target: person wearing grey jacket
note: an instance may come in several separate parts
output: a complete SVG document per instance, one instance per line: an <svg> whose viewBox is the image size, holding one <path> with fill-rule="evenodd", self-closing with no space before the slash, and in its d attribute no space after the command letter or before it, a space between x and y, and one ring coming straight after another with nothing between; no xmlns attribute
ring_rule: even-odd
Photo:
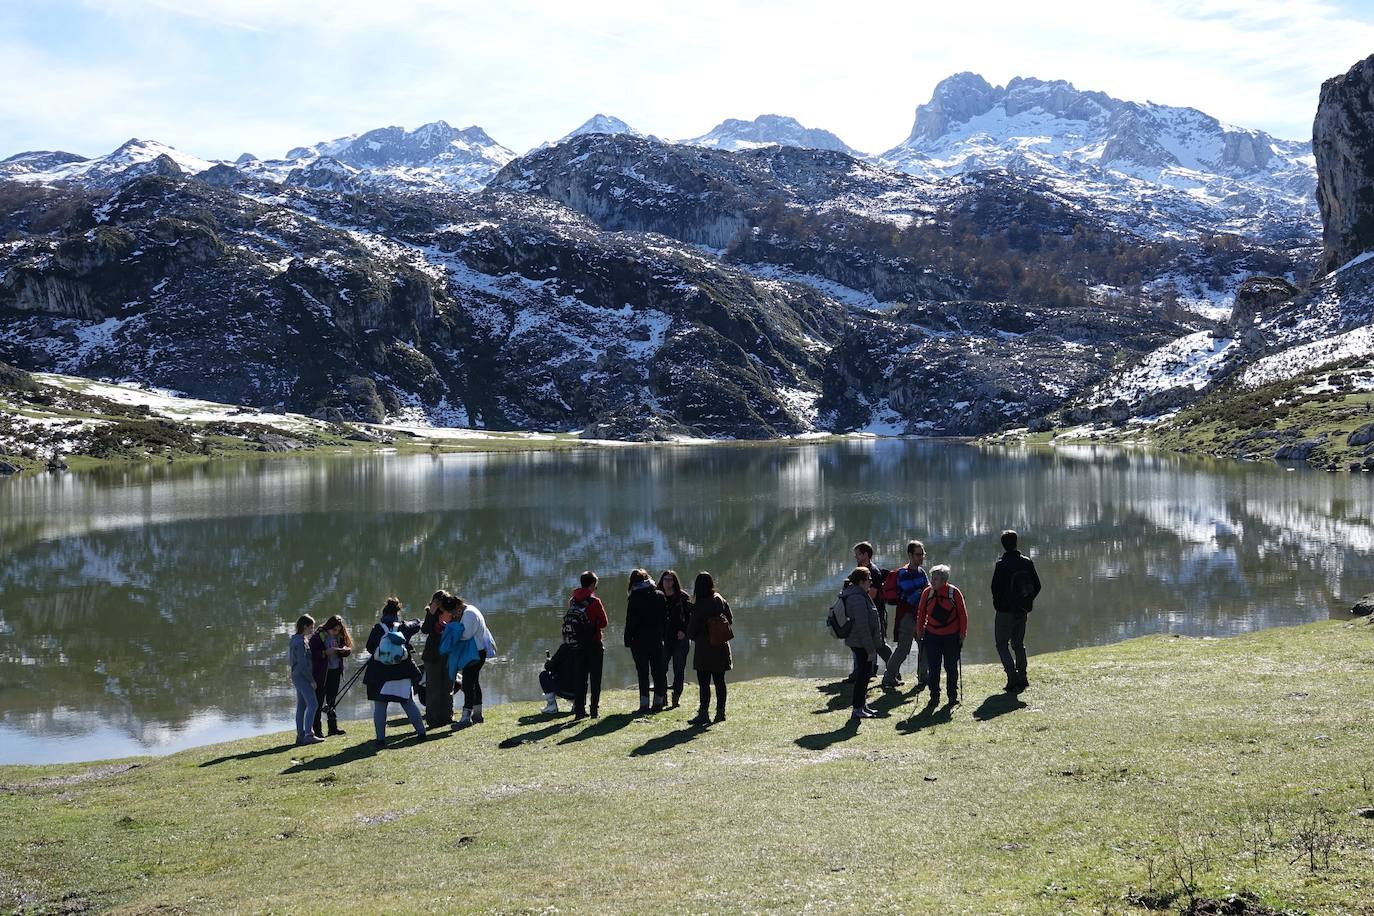
<svg viewBox="0 0 1374 916"><path fill-rule="evenodd" d="M308 643L315 626L315 620L309 615L301 615L296 623L296 631L289 644L289 661L292 683L297 695L296 716L296 745L305 745L318 743L324 739L314 734L314 721L318 706L316 685L313 673L313 663Z"/></svg>
<svg viewBox="0 0 1374 916"><path fill-rule="evenodd" d="M843 602L846 614L853 623L845 642L853 654L853 671L851 675L853 694L851 718L855 720L874 717L876 713L868 707L866 698L879 648L883 641L882 626L877 608L869 593L871 574L867 568L858 566L852 572L838 598Z"/></svg>

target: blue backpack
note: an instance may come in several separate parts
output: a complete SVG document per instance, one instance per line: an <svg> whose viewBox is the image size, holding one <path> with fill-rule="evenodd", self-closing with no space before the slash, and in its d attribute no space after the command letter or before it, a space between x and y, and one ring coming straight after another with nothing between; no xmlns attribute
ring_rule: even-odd
<svg viewBox="0 0 1374 916"><path fill-rule="evenodd" d="M381 665L393 665L402 662L407 658L409 648L404 635L396 626L389 628L384 632L372 657Z"/></svg>

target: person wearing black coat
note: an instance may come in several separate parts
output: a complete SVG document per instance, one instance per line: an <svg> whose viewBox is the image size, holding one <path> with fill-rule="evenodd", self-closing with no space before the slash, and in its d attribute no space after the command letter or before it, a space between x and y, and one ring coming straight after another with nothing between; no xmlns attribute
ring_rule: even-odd
<svg viewBox="0 0 1374 916"><path fill-rule="evenodd" d="M665 640L668 628L668 607L663 593L655 588L648 572L642 569L635 569L629 577L626 617L624 632L625 645L630 648L637 672L641 713L664 708L667 704ZM652 678L653 701L650 705L650 682Z"/></svg>
<svg viewBox="0 0 1374 916"><path fill-rule="evenodd" d="M1032 561L1018 550L1018 534L1008 529L1001 534L1001 542L1004 552L996 563L991 584L991 590L995 612L994 635L997 652L1007 677L1004 692L1018 693L1029 687L1025 638L1028 614L1032 611L1035 598L1041 591L1041 583Z"/></svg>
<svg viewBox="0 0 1374 916"><path fill-rule="evenodd" d="M675 570L666 570L661 574L658 587L664 595L668 610L668 623L665 638L665 672L671 664L671 677L672 705L675 709L679 704L684 688L685 669L691 647L691 641L687 635L693 610L691 596L683 590Z"/></svg>
<svg viewBox="0 0 1374 916"><path fill-rule="evenodd" d="M727 689L725 675L733 666L733 658L728 638L720 641L712 641L712 628L733 628L734 619L730 604L716 591L713 577L708 572L700 572L695 579L693 594L693 609L687 633L695 645L693 664L697 673L700 693L698 713L688 724L703 727L712 723L708 713L714 683L716 696L716 723L726 719Z"/></svg>

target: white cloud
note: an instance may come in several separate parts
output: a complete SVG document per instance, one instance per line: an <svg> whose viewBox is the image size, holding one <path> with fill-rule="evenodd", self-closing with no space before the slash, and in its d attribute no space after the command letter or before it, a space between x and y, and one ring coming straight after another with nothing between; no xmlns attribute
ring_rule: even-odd
<svg viewBox="0 0 1374 916"><path fill-rule="evenodd" d="M1120 0L1115 4L1069 0L1051 5L1022 2L944 3L701 2L667 5L610 0L557 3L520 0L478 3L449 0L120 0L63 0L86 32L101 31L108 41L71 43L64 32L47 42L39 29L4 29L6 15L22 24L23 13L0 13L0 26L31 91L0 97L0 135L23 146L71 146L87 152L109 148L132 134L153 136L201 155L278 154L293 145L392 123L410 126L438 118L481 125L517 152L563 133L596 111L605 111L662 137L700 134L722 119L776 111L834 131L856 148L881 152L906 136L915 105L926 100L939 78L970 69L999 84L1019 74L1063 79L1121 97L1196 107L1229 121L1300 139L1308 134L1321 80L1342 72L1374 48L1374 26L1328 2L1313 0Z"/></svg>

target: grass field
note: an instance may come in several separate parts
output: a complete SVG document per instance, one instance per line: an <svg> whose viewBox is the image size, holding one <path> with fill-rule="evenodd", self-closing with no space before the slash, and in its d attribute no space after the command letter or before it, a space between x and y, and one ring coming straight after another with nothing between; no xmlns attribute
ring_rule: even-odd
<svg viewBox="0 0 1374 916"><path fill-rule="evenodd" d="M702 730L686 726L691 707L637 717L630 693L610 693L598 721L542 716L531 702L496 707L484 725L418 742L398 725L390 748L374 753L365 723L317 747L297 750L282 733L155 758L101 764L0 768L0 907L23 912L588 912L702 912L1115 913L1182 910L1239 894L1222 912L1374 913L1374 832L1373 719L1374 625L1324 622L1221 640L1156 637L1032 658L1032 688L1018 699L1000 693L1000 670L968 666L963 706L925 710L920 694L873 694L884 716L855 727L847 718L848 687L837 683L786 679L733 682L728 721Z"/></svg>

